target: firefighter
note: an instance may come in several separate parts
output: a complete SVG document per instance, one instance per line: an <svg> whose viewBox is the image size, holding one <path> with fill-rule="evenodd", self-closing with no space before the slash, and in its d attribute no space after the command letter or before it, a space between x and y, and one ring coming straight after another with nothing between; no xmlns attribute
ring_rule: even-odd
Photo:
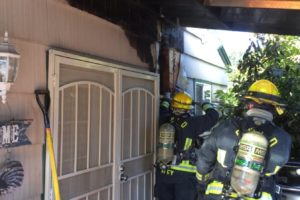
<svg viewBox="0 0 300 200"><path fill-rule="evenodd" d="M222 122L212 130L210 135L204 142L197 154L198 155L196 176L199 183L206 187L204 199L258 199L271 200L277 198L277 188L275 184L274 176L283 165L288 161L291 147L291 139L288 133L276 126L273 122L273 117L279 114L280 116L283 112L280 95L276 86L271 82L267 80L258 80L250 86L244 98L247 108L243 117L234 117Z"/></svg>
<svg viewBox="0 0 300 200"><path fill-rule="evenodd" d="M165 124L160 125L160 132L158 148L158 159L156 171L156 175L155 196L160 200L194 200L197 193L197 181L195 177L196 169L195 163L196 159L195 149L196 143L195 141L198 135L208 130L217 123L219 116L218 112L213 107L211 103L203 103L201 108L205 111L205 115L197 116L193 116L191 112L193 102L191 97L186 92L179 92L175 94L170 103L171 111L168 116L164 115L160 115L160 122ZM168 109L167 106L162 106L161 109Z"/></svg>

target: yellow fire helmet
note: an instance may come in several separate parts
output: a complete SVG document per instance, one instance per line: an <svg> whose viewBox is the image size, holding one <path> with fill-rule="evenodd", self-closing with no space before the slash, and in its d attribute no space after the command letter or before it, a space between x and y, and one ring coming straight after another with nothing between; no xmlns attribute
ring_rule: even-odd
<svg viewBox="0 0 300 200"><path fill-rule="evenodd" d="M172 105L171 103L172 108L181 109L189 110L193 108L192 103L192 99L190 95L184 92L179 92L175 94L172 100Z"/></svg>
<svg viewBox="0 0 300 200"><path fill-rule="evenodd" d="M252 100L259 104L260 104L264 103L273 105L276 109L276 110L279 115L283 114L283 110L281 107L285 105L279 102L283 101L282 100L279 92L276 86L271 82L267 80L262 79L255 82L249 87L247 94L244 98Z"/></svg>

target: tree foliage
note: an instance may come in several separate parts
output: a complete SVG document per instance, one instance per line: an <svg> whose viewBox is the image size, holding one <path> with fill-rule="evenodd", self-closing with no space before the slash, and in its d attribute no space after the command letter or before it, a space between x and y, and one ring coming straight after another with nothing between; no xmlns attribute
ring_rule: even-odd
<svg viewBox="0 0 300 200"><path fill-rule="evenodd" d="M276 118L275 123L288 131L295 137L300 138L300 39L296 36L262 35L258 34L253 42L252 41L239 63L236 70L233 70L230 74L232 85L226 92L222 91L218 91L217 93L226 116L242 114L243 109L243 105L240 100L246 93L250 85L255 81L261 79L267 79L273 82L278 88L284 101L287 105L285 114Z"/></svg>

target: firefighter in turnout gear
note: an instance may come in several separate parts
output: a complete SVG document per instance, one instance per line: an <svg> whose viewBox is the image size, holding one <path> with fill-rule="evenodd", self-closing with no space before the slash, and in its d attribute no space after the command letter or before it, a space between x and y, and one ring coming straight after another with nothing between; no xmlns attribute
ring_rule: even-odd
<svg viewBox="0 0 300 200"><path fill-rule="evenodd" d="M161 110L160 121L161 125L159 131L160 131L158 145L158 151L156 167L156 174L155 197L161 200L195 200L197 193L197 181L195 176L196 170L195 162L197 158L195 152L196 142L196 138L204 132L212 128L217 122L219 118L219 114L210 103L206 103L202 104L202 108L205 112L205 115L198 116L194 116L190 113L193 106L193 102L191 97L186 93L180 92L175 94L170 103L171 111L167 116L162 114L163 109L169 109L165 106L161 106ZM165 105L167 104L163 103L161 104Z"/></svg>
<svg viewBox="0 0 300 200"><path fill-rule="evenodd" d="M258 199L271 200L276 199L277 188L275 184L275 175L282 166L288 161L291 147L291 139L288 133L276 126L272 121L275 114L282 114L283 112L280 95L276 86L271 82L267 80L258 80L250 86L244 99L247 106L247 111L243 117L236 117L223 121L217 126L213 128L212 132L204 142L197 154L198 155L196 176L198 181L206 188L205 192L204 199Z"/></svg>

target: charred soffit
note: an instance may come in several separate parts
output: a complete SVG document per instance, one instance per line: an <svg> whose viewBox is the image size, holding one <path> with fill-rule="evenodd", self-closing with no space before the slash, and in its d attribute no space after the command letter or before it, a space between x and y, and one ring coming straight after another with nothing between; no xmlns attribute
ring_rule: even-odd
<svg viewBox="0 0 300 200"><path fill-rule="evenodd" d="M262 33L270 33L294 35L300 35L300 10L270 9L238 7L211 6L205 5L203 0L111 0L68 0L71 6L81 9L119 25L125 30L126 34L129 39L130 43L137 51L138 56L145 62L152 66L152 59L150 47L152 43L160 40L157 31L158 25L157 20L162 21L160 28L161 28L163 42L166 41L166 45L182 50L182 29L180 30L179 25L182 27L191 27L240 31L244 31Z"/></svg>
<svg viewBox="0 0 300 200"><path fill-rule="evenodd" d="M240 2L243 0L229 1L214 1L216 5L221 4L225 4L222 6L214 6L207 4L205 0L142 0L145 5L152 8L159 8L160 13L167 18L179 23L182 27L191 27L202 28L217 29L237 31L244 31L262 33L271 33L293 35L300 35L300 9L259 8L252 8L244 6L245 7L230 7L224 5L234 2ZM291 4L292 1L285 1ZM283 1L278 1L279 2L285 2ZM259 1L263 2L264 0Z"/></svg>
<svg viewBox="0 0 300 200"><path fill-rule="evenodd" d="M157 35L157 20L158 16L151 10L140 3L136 1L116 0L68 0L69 4L72 6L85 11L119 25L123 28L130 42L130 45L136 49L137 53L141 60L148 63L151 67L153 62L151 54L150 45L154 42L158 40Z"/></svg>
<svg viewBox="0 0 300 200"><path fill-rule="evenodd" d="M295 10L273 9L251 8L216 7L210 7L210 12L214 14L217 18L221 20L228 30L241 31L255 32L260 33L269 33L289 35L300 35L300 10Z"/></svg>

